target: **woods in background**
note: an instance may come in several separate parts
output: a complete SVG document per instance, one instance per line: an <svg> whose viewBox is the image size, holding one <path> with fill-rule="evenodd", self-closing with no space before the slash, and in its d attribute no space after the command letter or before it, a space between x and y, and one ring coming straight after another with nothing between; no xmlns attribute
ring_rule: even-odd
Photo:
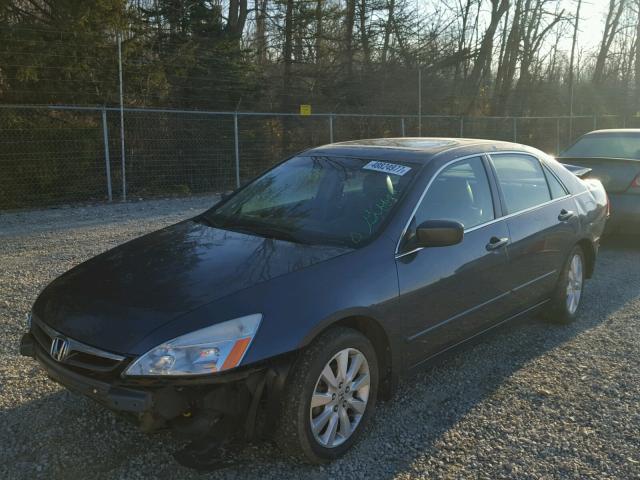
<svg viewBox="0 0 640 480"><path fill-rule="evenodd" d="M417 113L418 69L422 79L422 112L432 114L519 116L536 115L601 114L633 115L640 110L640 0L607 0L601 36L586 47L578 42L582 0L95 0L10 0L0 3L0 103L106 105L118 104L118 69L116 35L122 34L125 105L131 106L295 112L300 104L312 104L315 112L342 112Z"/></svg>

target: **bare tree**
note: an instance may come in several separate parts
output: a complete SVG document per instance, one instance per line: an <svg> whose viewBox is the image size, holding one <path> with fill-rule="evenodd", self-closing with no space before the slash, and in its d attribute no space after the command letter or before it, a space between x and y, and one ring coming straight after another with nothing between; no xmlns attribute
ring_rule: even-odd
<svg viewBox="0 0 640 480"><path fill-rule="evenodd" d="M471 112L476 107L478 98L483 81L490 71L491 59L493 53L494 37L498 26L503 16L509 7L509 0L491 0L491 15L489 23L484 33L478 53L475 59L475 63L468 80L467 95L468 101L467 112Z"/></svg>
<svg viewBox="0 0 640 480"><path fill-rule="evenodd" d="M387 63L391 34L394 28L395 0L388 0L387 5L387 18L385 23L384 32L384 38L381 56L382 65Z"/></svg>
<svg viewBox="0 0 640 480"><path fill-rule="evenodd" d="M575 56L579 27L581 4L582 6L582 0L578 0L577 5L576 12L574 20L574 25L571 51L569 69L569 77L568 82L569 86L570 106L570 116L573 117L574 93L574 74Z"/></svg>
<svg viewBox="0 0 640 480"><path fill-rule="evenodd" d="M256 59L259 64L264 64L266 61L266 50L267 46L266 39L266 28L267 0L255 0L254 6L256 19Z"/></svg>
<svg viewBox="0 0 640 480"><path fill-rule="evenodd" d="M604 74L605 64L611 48L614 39L618 31L621 16L624 10L625 4L625 0L610 0L608 13L606 18L604 31L597 57L596 63L593 74L593 82L596 86L602 84Z"/></svg>
<svg viewBox="0 0 640 480"><path fill-rule="evenodd" d="M315 58L316 64L320 65L322 61L323 40L324 31L323 26L323 0L316 0L315 15L315 22L316 26L315 37Z"/></svg>
<svg viewBox="0 0 640 480"><path fill-rule="evenodd" d="M228 17L226 29L229 34L237 38L239 42L243 34L248 13L247 0L229 0L229 6Z"/></svg>
<svg viewBox="0 0 640 480"><path fill-rule="evenodd" d="M524 112L527 93L532 87L532 74L531 69L536 57L540 51L543 40L547 37L548 32L563 20L564 10L546 15L545 8L551 0L536 0L532 6L532 0L527 0L527 5L525 8L525 24L523 29L522 44L522 56L520 62L519 75L515 90L514 96L517 100L518 111L514 113L523 114ZM549 21L544 19L548 16L552 17Z"/></svg>
<svg viewBox="0 0 640 480"><path fill-rule="evenodd" d="M354 45L353 36L355 16L355 6L356 0L346 0L346 8L344 26L344 49L346 73L349 78L352 76L353 70Z"/></svg>

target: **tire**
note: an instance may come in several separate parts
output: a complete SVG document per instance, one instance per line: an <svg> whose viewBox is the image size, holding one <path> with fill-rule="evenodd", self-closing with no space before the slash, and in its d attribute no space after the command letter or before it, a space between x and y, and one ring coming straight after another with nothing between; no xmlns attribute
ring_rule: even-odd
<svg viewBox="0 0 640 480"><path fill-rule="evenodd" d="M366 337L351 328L338 327L321 334L301 355L294 365L285 388L275 440L278 446L287 454L309 463L318 464L333 460L344 454L358 439L374 412L378 390L378 364L374 347ZM356 367L362 356L364 360L350 382L348 377L342 383L337 357L343 362L347 351L347 373ZM330 386L323 375L327 366L336 379L336 386ZM312 420L322 427L314 433L311 426ZM312 396L317 403L324 403L311 409ZM365 379L368 370L369 387L367 388ZM343 428L348 420L350 428ZM334 430L333 442L329 441ZM349 435L340 435L350 431Z"/></svg>
<svg viewBox="0 0 640 480"><path fill-rule="evenodd" d="M550 321L561 324L568 324L573 322L577 317L580 311L581 302L584 290L586 264L584 253L581 247L576 245L572 250L566 261L549 305L545 312L545 318Z"/></svg>

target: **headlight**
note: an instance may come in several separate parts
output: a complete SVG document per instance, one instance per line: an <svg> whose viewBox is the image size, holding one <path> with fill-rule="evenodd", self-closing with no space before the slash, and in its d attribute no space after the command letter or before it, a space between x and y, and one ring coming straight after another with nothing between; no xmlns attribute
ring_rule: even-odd
<svg viewBox="0 0 640 480"><path fill-rule="evenodd" d="M254 314L221 323L181 336L157 346L134 361L123 374L128 376L191 375L209 374L233 368L240 364L260 324L262 318L262 314Z"/></svg>

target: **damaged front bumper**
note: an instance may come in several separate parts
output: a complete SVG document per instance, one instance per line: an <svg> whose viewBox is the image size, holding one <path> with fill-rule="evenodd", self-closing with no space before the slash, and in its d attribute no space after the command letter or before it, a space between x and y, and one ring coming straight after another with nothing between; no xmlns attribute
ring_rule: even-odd
<svg viewBox="0 0 640 480"><path fill-rule="evenodd" d="M285 380L292 360L292 355L276 357L265 364L198 378L124 378L119 374L126 366L109 376L87 372L53 359L30 332L21 337L20 354L36 359L52 379L70 390L93 399L108 408L136 422L143 430L148 432L164 429L170 429L199 444L220 445L230 440L250 440L267 437L274 428Z"/></svg>

